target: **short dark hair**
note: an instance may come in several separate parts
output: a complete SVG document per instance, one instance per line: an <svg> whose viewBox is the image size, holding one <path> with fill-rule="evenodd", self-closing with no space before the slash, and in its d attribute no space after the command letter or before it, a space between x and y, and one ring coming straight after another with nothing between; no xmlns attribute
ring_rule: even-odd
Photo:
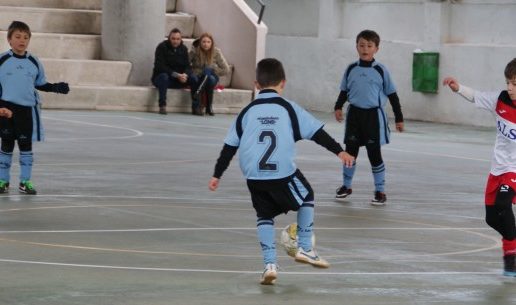
<svg viewBox="0 0 516 305"><path fill-rule="evenodd" d="M181 31L177 28L173 28L169 33L168 37L170 38L171 35L175 33L177 33L181 34Z"/></svg>
<svg viewBox="0 0 516 305"><path fill-rule="evenodd" d="M516 76L516 58L514 58L508 63L504 71L505 78L511 80L515 78Z"/></svg>
<svg viewBox="0 0 516 305"><path fill-rule="evenodd" d="M256 80L259 85L263 88L278 85L282 81L286 79L284 69L282 63L278 60L274 58L265 58L260 61L257 65L256 72Z"/></svg>
<svg viewBox="0 0 516 305"><path fill-rule="evenodd" d="M359 39L361 38L368 41L372 41L378 47L380 43L380 37L375 31L371 30L363 30L357 35L356 39L356 43L358 43Z"/></svg>
<svg viewBox="0 0 516 305"><path fill-rule="evenodd" d="M9 26L7 36L9 40L12 36L13 32L17 30L19 31L28 33L30 39L31 35L31 32L29 27L26 23L19 21L13 21Z"/></svg>

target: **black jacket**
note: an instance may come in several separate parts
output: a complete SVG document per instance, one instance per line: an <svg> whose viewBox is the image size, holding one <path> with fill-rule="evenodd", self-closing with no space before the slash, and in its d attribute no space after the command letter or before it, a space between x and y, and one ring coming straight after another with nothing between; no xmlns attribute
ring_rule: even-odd
<svg viewBox="0 0 516 305"><path fill-rule="evenodd" d="M186 46L182 43L176 48L173 47L168 39L159 44L156 48L154 66L152 78L153 80L156 75L163 73L171 74L172 72L183 73L191 74L191 69L188 56L188 50Z"/></svg>

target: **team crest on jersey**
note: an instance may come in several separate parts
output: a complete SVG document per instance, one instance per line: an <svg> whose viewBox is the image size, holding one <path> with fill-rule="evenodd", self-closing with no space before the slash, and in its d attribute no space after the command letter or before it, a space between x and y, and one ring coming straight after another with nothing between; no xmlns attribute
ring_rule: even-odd
<svg viewBox="0 0 516 305"><path fill-rule="evenodd" d="M277 117L269 116L267 117L259 117L258 120L263 125L272 125L276 124L276 121L280 119Z"/></svg>

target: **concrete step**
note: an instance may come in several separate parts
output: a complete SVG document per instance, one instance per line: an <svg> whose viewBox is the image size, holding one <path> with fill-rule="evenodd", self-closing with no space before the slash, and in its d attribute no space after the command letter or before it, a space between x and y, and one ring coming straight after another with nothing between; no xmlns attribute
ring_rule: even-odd
<svg viewBox="0 0 516 305"><path fill-rule="evenodd" d="M100 10L102 5L102 0L0 0L0 6L30 7L45 8L52 8L75 9Z"/></svg>
<svg viewBox="0 0 516 305"><path fill-rule="evenodd" d="M55 82L63 81L73 85L106 85L119 86L127 84L127 82L132 66L130 62L120 61L90 60L51 59L49 58L40 58L45 70L47 81L52 83Z"/></svg>
<svg viewBox="0 0 516 305"><path fill-rule="evenodd" d="M101 52L101 40L100 35L59 34L45 33L33 33L29 47L30 52L39 57L69 59L99 59ZM7 41L7 31L0 31L0 51L11 49Z"/></svg>
<svg viewBox="0 0 516 305"><path fill-rule="evenodd" d="M71 86L71 90L69 94L65 95L41 92L43 102L42 104L44 109L67 109L100 110L135 111L148 111L157 112L158 108L158 93L156 89L152 87L118 86ZM216 113L236 114L252 100L252 91L248 90L230 89L215 92L213 107ZM171 89L167 93L167 108L168 112L191 113L191 102L189 90Z"/></svg>
<svg viewBox="0 0 516 305"><path fill-rule="evenodd" d="M131 71L132 66L130 62L120 61L68 59L43 58L39 57L44 67L46 76L49 82L65 81L71 84L84 85L106 85L119 86L126 85ZM225 87L230 87L232 75L233 67L234 66L230 65L230 72L226 75L220 77L219 84ZM153 68L149 66L149 71Z"/></svg>
<svg viewBox="0 0 516 305"><path fill-rule="evenodd" d="M10 23L14 20L25 21L30 27L32 32L75 34L101 34L101 11L97 10L84 10L66 9L44 8L22 7L0 6L0 30L6 31ZM195 16L184 13L166 13L166 21L165 32L168 33L172 28L177 27L182 31L184 37L192 37L195 23Z"/></svg>
<svg viewBox="0 0 516 305"><path fill-rule="evenodd" d="M49 8L76 9L97 10L101 10L102 6L102 0L0 0L0 6L30 7ZM166 9L167 12L174 12L176 9L176 0L167 0L167 4Z"/></svg>

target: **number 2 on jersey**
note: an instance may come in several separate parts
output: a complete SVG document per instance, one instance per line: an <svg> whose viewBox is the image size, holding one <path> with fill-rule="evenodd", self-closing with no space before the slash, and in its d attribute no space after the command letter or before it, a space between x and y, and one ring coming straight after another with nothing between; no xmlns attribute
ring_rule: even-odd
<svg viewBox="0 0 516 305"><path fill-rule="evenodd" d="M267 148L259 162L259 170L262 171L276 171L277 169L277 164L275 163L268 163L269 159L274 151L277 145L275 133L271 130L263 130L260 134L259 136L258 143L265 143L265 138L269 138L269 144Z"/></svg>

